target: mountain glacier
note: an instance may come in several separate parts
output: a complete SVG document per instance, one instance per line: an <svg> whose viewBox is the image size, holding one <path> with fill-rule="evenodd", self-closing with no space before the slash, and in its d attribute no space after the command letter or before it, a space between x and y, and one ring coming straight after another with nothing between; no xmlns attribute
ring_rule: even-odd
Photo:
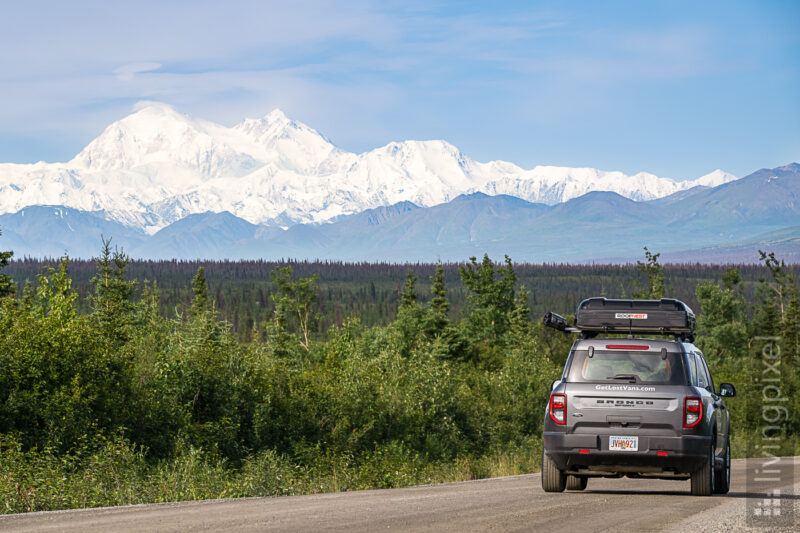
<svg viewBox="0 0 800 533"><path fill-rule="evenodd" d="M408 201L424 207L445 203L464 193L481 192L491 195L504 194L539 203L558 204L592 191L610 191L638 201L660 198L698 186L713 187L737 178L720 170L694 180L680 182L646 173L631 175L586 168L540 166L527 170L505 161L477 162L442 140L395 142L360 155L341 150L317 131L275 110L260 119L247 119L232 127L187 117L166 104L148 102L138 105L132 114L112 124L68 163L0 164L0 213L12 213L33 205L58 205L95 213L102 217L151 234L191 214L226 211L253 224L287 226L298 223L324 222L369 209Z"/></svg>

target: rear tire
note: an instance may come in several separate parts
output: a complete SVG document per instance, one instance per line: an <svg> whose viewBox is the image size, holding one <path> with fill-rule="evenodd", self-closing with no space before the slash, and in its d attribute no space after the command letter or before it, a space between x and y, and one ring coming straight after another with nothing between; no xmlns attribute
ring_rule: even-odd
<svg viewBox="0 0 800 533"><path fill-rule="evenodd" d="M547 454L543 452L542 459L542 472L541 477L542 483L542 487L545 492L563 492L566 487L566 480L567 476L561 471L557 467L551 458Z"/></svg>
<svg viewBox="0 0 800 533"><path fill-rule="evenodd" d="M723 467L719 470L715 472L714 485L713 492L717 494L725 494L729 492L730 486L731 453L730 452L730 441L728 441L725 450Z"/></svg>
<svg viewBox="0 0 800 533"><path fill-rule="evenodd" d="M697 496L710 496L715 483L714 455L715 444L712 442L707 458L699 469L692 473L691 478L691 494Z"/></svg>
<svg viewBox="0 0 800 533"><path fill-rule="evenodd" d="M566 482L566 490L574 490L581 491L586 489L588 481L588 477L582 476L578 476L568 475Z"/></svg>

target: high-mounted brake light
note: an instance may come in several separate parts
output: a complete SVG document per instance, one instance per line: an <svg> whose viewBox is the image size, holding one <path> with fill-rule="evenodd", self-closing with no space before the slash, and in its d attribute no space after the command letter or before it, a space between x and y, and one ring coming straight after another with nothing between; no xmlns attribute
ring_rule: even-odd
<svg viewBox="0 0 800 533"><path fill-rule="evenodd" d="M703 408L701 398L697 397L686 397L684 401L684 422L683 424L684 428L691 428L696 426L702 418L703 414Z"/></svg>
<svg viewBox="0 0 800 533"><path fill-rule="evenodd" d="M668 452L666 451L657 451L657 455L660 456L667 456L668 454Z"/></svg>
<svg viewBox="0 0 800 533"><path fill-rule="evenodd" d="M549 409L549 417L557 424L562 425L566 425L566 398L565 394L555 393L551 395Z"/></svg>
<svg viewBox="0 0 800 533"><path fill-rule="evenodd" d="M650 346L646 345L606 345L606 349L615 350L648 350Z"/></svg>

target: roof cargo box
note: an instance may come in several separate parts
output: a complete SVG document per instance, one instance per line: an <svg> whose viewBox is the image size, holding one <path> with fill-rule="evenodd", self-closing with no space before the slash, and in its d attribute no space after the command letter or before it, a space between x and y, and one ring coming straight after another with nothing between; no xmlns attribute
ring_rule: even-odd
<svg viewBox="0 0 800 533"><path fill-rule="evenodd" d="M647 300L623 299L590 298L581 302L576 313L576 326L579 330L589 332L641 332L671 334L676 333L691 333L695 327L695 316L691 309L681 301L673 299Z"/></svg>

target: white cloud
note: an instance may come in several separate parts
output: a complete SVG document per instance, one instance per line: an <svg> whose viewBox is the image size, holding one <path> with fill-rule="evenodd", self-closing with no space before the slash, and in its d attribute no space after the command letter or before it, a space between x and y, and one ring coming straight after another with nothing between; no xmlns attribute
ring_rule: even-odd
<svg viewBox="0 0 800 533"><path fill-rule="evenodd" d="M152 71L160 68L162 65L156 62L137 62L133 63L130 63L117 68L113 72L120 81L129 81L133 79L135 74Z"/></svg>

